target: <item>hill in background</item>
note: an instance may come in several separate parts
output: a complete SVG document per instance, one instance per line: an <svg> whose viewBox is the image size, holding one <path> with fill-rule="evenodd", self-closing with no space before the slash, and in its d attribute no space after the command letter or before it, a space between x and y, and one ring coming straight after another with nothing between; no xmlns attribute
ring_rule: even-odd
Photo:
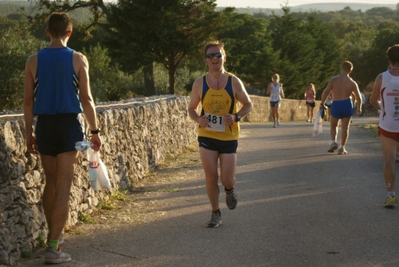
<svg viewBox="0 0 399 267"><path fill-rule="evenodd" d="M318 11L322 12L335 11L341 10L349 6L353 10L360 10L363 12L370 9L377 7L387 7L396 10L396 4L382 4L374 3L376 4L358 3L346 3L338 2L336 3L325 3L307 4L295 6L289 6L292 12L301 12ZM12 0L0 0L0 14L6 16L10 14L15 13L19 11L21 7L25 8L26 12L30 13L35 4L37 0L30 1ZM248 8L236 8L236 11L240 13L246 13L250 14L261 13L271 14L273 12L277 14L283 13L282 12L281 8L276 9L247 7ZM217 7L216 10L221 10L226 7Z"/></svg>
<svg viewBox="0 0 399 267"><path fill-rule="evenodd" d="M382 4L374 3L376 4L360 3L348 3L338 2L336 3L325 3L307 4L295 6L289 6L292 12L301 12L318 11L323 12L336 11L341 10L349 6L353 10L360 10L363 12L370 9L377 7L385 7L390 8L396 10L396 4ZM270 14L273 12L277 14L281 13L281 8L277 9L265 8L260 8L249 7L245 8L236 8L237 12L242 13L247 13L251 14L258 13L263 13ZM226 7L219 7L216 9L223 9Z"/></svg>

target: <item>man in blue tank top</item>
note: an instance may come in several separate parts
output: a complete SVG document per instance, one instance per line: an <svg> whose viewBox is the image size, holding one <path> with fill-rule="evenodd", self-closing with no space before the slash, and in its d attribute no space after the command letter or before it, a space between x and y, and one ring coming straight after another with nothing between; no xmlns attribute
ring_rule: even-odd
<svg viewBox="0 0 399 267"><path fill-rule="evenodd" d="M27 152L35 154L39 152L46 180L42 201L49 232L45 257L45 264L56 264L71 261L70 255L62 251L59 245L62 231L68 218L69 204L69 196L74 174L76 160L78 153L75 148L75 143L83 140L83 130L80 113L83 112L92 135L91 139L93 150L100 150L101 142L95 108L89 84L89 67L87 59L84 55L67 47L67 43L72 33L72 22L66 13L58 12L51 14L46 32L50 39L49 46L30 56L26 62L25 73L24 117L26 129L26 138ZM33 118L37 116L35 135L33 135Z"/></svg>

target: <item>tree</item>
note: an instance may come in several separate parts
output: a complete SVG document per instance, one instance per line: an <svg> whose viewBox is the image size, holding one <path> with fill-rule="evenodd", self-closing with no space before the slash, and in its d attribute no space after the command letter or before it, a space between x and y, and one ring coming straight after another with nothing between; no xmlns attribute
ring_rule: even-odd
<svg viewBox="0 0 399 267"><path fill-rule="evenodd" d="M113 55L122 59L121 64L125 69L136 70L141 66L146 66L155 62L162 63L169 72L169 93L174 94L175 86L175 79L176 71L183 58L189 54L197 52L203 46L205 41L209 38L209 33L213 30L204 30L209 29L209 25L213 25L213 21L217 18L217 13L213 11L216 5L214 0L167 0L163 1L149 0L121 0L116 4L111 5L110 12L108 19L109 24L108 33L106 41L107 45L111 47Z"/></svg>
<svg viewBox="0 0 399 267"><path fill-rule="evenodd" d="M19 21L10 20L4 17L0 16L0 23L2 26L0 29L0 83L1 87L0 94L0 110L8 109L11 110L21 110L22 108L24 89L24 67L28 56L37 51L44 44L31 36L27 30L28 28L28 22L26 18L23 18Z"/></svg>
<svg viewBox="0 0 399 267"><path fill-rule="evenodd" d="M336 55L336 51L334 47L335 41L327 26L319 20L314 15L310 15L307 21L295 18L290 12L289 7L282 7L284 14L282 17L275 16L272 21L269 30L272 34L274 50L278 51L280 56L280 60L279 64L275 66L275 72L279 73L284 84L285 91L287 97L296 98L302 98L304 90L308 84L312 82L317 86L323 86L326 81L326 77L331 75L333 60Z"/></svg>
<svg viewBox="0 0 399 267"><path fill-rule="evenodd" d="M223 41L226 45L227 60L226 65L227 70L233 72L243 80L247 85L262 89L267 87L274 67L278 61L278 54L273 50L271 37L267 32L267 28L268 24L266 20L262 18L256 18L248 14L243 14L235 13L233 9L227 9L221 12L221 21L224 21L223 26L218 35L218 39Z"/></svg>
<svg viewBox="0 0 399 267"><path fill-rule="evenodd" d="M388 66L387 58L385 57L387 48L395 44L399 44L399 25L391 25L385 25L388 27L379 29L377 34L374 39L371 45L369 50L364 53L365 62L362 66L364 69L364 83L367 84L373 81L378 74L386 70Z"/></svg>

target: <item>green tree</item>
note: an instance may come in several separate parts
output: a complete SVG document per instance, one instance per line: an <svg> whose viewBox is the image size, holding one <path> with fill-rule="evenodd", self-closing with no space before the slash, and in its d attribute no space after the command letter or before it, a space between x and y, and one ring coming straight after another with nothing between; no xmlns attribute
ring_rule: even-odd
<svg viewBox="0 0 399 267"><path fill-rule="evenodd" d="M267 85L270 81L270 77L274 67L278 61L278 54L275 53L272 47L272 41L270 36L267 32L268 22L262 18L256 18L248 14L241 14L237 13L232 9L227 9L221 13L221 20L224 21L223 27L217 37L226 43L227 60L226 65L226 70L233 72L243 80L249 86L261 89L266 89Z"/></svg>
<svg viewBox="0 0 399 267"><path fill-rule="evenodd" d="M366 51L364 55L365 61L363 65L364 70L363 70L365 78L364 83L367 84L373 81L378 74L386 70L388 66L387 58L385 57L387 48L395 44L399 44L399 24L394 25L390 24L385 28L380 28L373 41L368 51Z"/></svg>
<svg viewBox="0 0 399 267"><path fill-rule="evenodd" d="M275 67L275 72L280 74L285 90L287 97L296 98L302 98L304 90L308 84L312 82L318 87L325 86L326 81L331 74L334 68L335 57L337 57L336 43L332 34L329 30L326 24L321 21L314 15L310 15L307 20L301 20L294 17L290 12L289 7L283 7L284 16L274 16L269 30L272 34L274 50L279 51L280 61Z"/></svg>
<svg viewBox="0 0 399 267"><path fill-rule="evenodd" d="M165 1L145 0L120 0L117 4L113 4L110 9L110 13L108 17L109 27L109 33L107 36L107 45L112 48L112 55L121 59L122 66L126 69L133 71L137 70L141 66L146 66L155 62L162 63L169 72L169 93L174 94L177 69L184 57L191 53L198 51L209 37L209 25L213 25L213 22L216 17L214 10L216 5L214 0L169 0Z"/></svg>
<svg viewBox="0 0 399 267"><path fill-rule="evenodd" d="M30 36L28 30L28 22L26 18L18 21L8 19L4 17L0 16L0 83L1 87L0 94L0 110L8 109L11 110L21 110L23 101L24 89L24 69L25 63L28 57L45 44Z"/></svg>

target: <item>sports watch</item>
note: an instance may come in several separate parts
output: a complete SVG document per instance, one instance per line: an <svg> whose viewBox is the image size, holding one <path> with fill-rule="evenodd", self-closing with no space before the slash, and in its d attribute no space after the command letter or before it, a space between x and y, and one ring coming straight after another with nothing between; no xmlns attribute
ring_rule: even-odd
<svg viewBox="0 0 399 267"><path fill-rule="evenodd" d="M241 115L237 113L235 115L235 122L239 122L241 119Z"/></svg>

